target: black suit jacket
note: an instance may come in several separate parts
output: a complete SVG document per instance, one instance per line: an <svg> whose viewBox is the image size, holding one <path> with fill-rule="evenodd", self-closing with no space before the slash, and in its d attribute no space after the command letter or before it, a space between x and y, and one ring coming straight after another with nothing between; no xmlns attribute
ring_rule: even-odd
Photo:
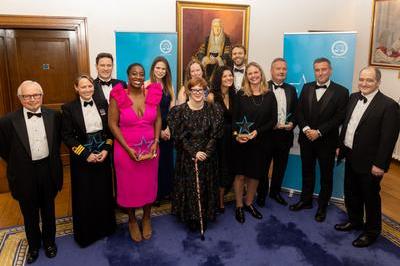
<svg viewBox="0 0 400 266"><path fill-rule="evenodd" d="M98 78L97 77L94 81L94 91L93 98L96 103L100 103L105 102L107 105L108 107L108 103L106 98L103 92L102 87L100 83L100 79ZM116 84L122 83L124 88L128 87L127 86L125 82L121 80L115 79L111 79L111 83L113 88Z"/></svg>
<svg viewBox="0 0 400 266"><path fill-rule="evenodd" d="M86 128L83 115L81 103L79 98L71 102L67 103L62 106L62 138L64 142L70 149L70 155L71 159L81 159L86 161L91 152L86 148L82 145L86 144L87 138ZM94 101L102 121L103 128L102 135L103 140L106 142L102 148L110 152L113 143L111 134L108 127L107 111L108 111L107 101L102 101L98 102L93 99Z"/></svg>
<svg viewBox="0 0 400 266"><path fill-rule="evenodd" d="M293 130L296 126L297 121L296 120L296 115L295 115L298 102L297 93L295 87L287 83L283 83L282 88L284 89L286 98L286 112L288 116L287 122L293 122L293 129L289 131L281 129L277 130L273 130L272 135L273 140L273 144L289 148L293 146L293 139L294 137ZM273 91L273 83L271 79L268 84L270 90Z"/></svg>
<svg viewBox="0 0 400 266"><path fill-rule="evenodd" d="M29 143L28 133L24 116L23 109L19 109L0 118L0 155L7 163L7 176L10 190L13 197L17 200L30 200L36 194L35 190L37 186L35 179L33 175L34 171ZM60 133L61 127L61 118L59 112L42 107L41 110L45 128L49 150L49 162L51 177L53 185L54 196L61 190L63 182L63 170L60 155L60 151L61 137Z"/></svg>
<svg viewBox="0 0 400 266"><path fill-rule="evenodd" d="M372 100L362 116L354 134L351 160L351 164L354 170L360 173L370 173L373 164L378 167L387 171L391 160L394 147L398 137L400 125L400 116L399 105L392 99L379 92L378 92ZM344 139L351 116L358 101L359 92L351 94L347 109L346 116L340 136L341 147L338 160L339 162L345 155Z"/></svg>
<svg viewBox="0 0 400 266"><path fill-rule="evenodd" d="M317 129L323 135L313 142L322 145L321 147L328 149L332 149L338 147L339 127L344 120L349 94L348 90L344 87L332 81L319 102L320 104L319 114L312 114L313 102L315 95L316 81L307 83L303 86L296 112L296 116L300 131L299 138L299 144L309 144L311 143L304 134L302 130L304 127L309 126L313 129ZM311 127L312 115L317 115L317 124Z"/></svg>

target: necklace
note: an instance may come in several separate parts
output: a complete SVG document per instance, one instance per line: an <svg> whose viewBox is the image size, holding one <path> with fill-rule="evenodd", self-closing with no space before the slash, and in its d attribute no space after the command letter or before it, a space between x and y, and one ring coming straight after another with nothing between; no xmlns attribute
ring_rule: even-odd
<svg viewBox="0 0 400 266"><path fill-rule="evenodd" d="M255 101L255 96L253 96L255 95L251 96L252 103L256 106L258 106L262 105L264 97L264 94L262 94L261 97L261 101L257 103L257 101Z"/></svg>

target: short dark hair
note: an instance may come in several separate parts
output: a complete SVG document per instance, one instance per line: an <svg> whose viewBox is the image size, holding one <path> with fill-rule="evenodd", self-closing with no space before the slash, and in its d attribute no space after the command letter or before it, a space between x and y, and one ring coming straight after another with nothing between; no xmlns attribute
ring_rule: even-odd
<svg viewBox="0 0 400 266"><path fill-rule="evenodd" d="M113 62L113 58L112 54L103 52L101 53L99 53L96 57L96 66L99 62L99 60L103 58L107 58L111 59L112 63Z"/></svg>
<svg viewBox="0 0 400 266"><path fill-rule="evenodd" d="M241 44L236 44L232 46L231 51L231 55L233 51L233 49L238 48L240 48L244 50L244 54L248 53L247 52L245 46Z"/></svg>
<svg viewBox="0 0 400 266"><path fill-rule="evenodd" d="M284 58L278 57L274 59L273 60L271 63L271 69L273 65L273 64L277 62L283 62L287 64L286 60Z"/></svg>
<svg viewBox="0 0 400 266"><path fill-rule="evenodd" d="M314 65L318 63L322 63L324 62L328 64L330 69L331 67L332 69L330 60L324 57L320 57L320 58L315 59L313 63L313 66L316 66Z"/></svg>
<svg viewBox="0 0 400 266"><path fill-rule="evenodd" d="M375 73L375 78L377 82L380 82L381 80L381 73L380 69L376 68L378 67L371 66L367 66L367 67L362 68L359 73L360 75L361 73L361 72L367 69L373 69Z"/></svg>

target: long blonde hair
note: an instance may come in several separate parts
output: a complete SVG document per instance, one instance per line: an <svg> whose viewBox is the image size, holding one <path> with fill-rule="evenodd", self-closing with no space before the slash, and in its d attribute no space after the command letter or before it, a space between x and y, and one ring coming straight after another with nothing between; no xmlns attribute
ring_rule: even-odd
<svg viewBox="0 0 400 266"><path fill-rule="evenodd" d="M248 69L252 66L257 68L260 72L261 74L260 93L262 94L266 94L269 90L265 75L261 67L258 63L254 62L251 62L246 65L244 76L242 83L242 89L244 93L244 95L248 96L252 96L253 94L247 76Z"/></svg>

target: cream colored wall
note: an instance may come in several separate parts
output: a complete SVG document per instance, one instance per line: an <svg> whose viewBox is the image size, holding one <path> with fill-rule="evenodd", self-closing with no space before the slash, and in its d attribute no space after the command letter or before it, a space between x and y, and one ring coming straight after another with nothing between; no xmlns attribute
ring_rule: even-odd
<svg viewBox="0 0 400 266"><path fill-rule="evenodd" d="M283 32L300 32L310 30L352 30L358 32L355 68L355 78L361 67L367 65L368 61L372 7L372 0L242 0L244 1L234 0L226 1L222 0L216 2L225 3L247 4L251 6L249 55L249 59L258 62L267 69L271 60L275 57L282 55L283 41ZM176 5L175 0L106 0L39 0L0 0L0 14L38 15L57 16L72 16L87 17L88 23L89 46L92 75L95 75L94 62L96 54L102 51L115 52L114 30L137 31L170 32L175 31L176 27L175 9ZM398 79L399 71L389 70L383 70L382 91L396 100L400 99L400 79ZM356 88L356 79L353 83L353 87ZM205 2L215 2L210 0Z"/></svg>

